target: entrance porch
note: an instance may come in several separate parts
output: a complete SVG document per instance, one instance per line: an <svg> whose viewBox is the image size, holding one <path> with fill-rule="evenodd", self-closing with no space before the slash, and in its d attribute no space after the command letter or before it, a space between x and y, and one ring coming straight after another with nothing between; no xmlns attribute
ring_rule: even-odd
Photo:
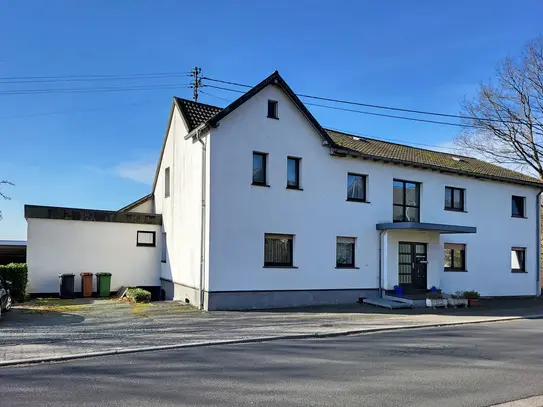
<svg viewBox="0 0 543 407"><path fill-rule="evenodd" d="M468 226L448 225L413 222L396 222L394 223L381 223L376 225L376 229L380 231L380 255L379 286L380 298L384 295L383 291L392 290L397 286L402 287L407 295L424 298L426 291L432 287L441 288L440 279L443 270L444 256L443 245L440 241L440 234L476 233L476 228Z"/></svg>

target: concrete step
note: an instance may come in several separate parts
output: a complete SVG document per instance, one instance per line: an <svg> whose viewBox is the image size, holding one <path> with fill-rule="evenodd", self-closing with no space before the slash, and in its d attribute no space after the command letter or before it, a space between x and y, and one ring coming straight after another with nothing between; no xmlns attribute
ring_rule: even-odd
<svg viewBox="0 0 543 407"><path fill-rule="evenodd" d="M408 304L404 302L393 301L388 299L382 298L366 298L368 299L364 299L364 304L368 304L372 305L391 309L408 308L412 308L412 305Z"/></svg>
<svg viewBox="0 0 543 407"><path fill-rule="evenodd" d="M384 294L382 298L391 301L399 302L404 303L410 305L410 307L415 308L422 308L426 307L426 303L425 299L419 300L415 300L404 297L399 297Z"/></svg>

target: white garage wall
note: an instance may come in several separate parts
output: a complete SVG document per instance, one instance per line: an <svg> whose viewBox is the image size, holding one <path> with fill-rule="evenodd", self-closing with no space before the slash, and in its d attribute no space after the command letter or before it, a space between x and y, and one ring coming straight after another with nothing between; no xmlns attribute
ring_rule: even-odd
<svg viewBox="0 0 543 407"><path fill-rule="evenodd" d="M99 222L41 219L29 218L27 234L27 259L29 271L29 293L51 293L59 291L59 273L75 273L75 291L79 292L81 288L79 274L83 272L112 272L111 290L115 291L122 286L160 286L161 226L125 223ZM137 231L156 231L156 247L136 246ZM96 291L96 281L93 277L93 291Z"/></svg>

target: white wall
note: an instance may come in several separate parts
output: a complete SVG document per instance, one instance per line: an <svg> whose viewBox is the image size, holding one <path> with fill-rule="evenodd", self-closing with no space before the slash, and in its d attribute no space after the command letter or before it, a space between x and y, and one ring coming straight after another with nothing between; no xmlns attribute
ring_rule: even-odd
<svg viewBox="0 0 543 407"><path fill-rule="evenodd" d="M129 212L148 213L155 213L154 208L154 203L152 198L151 198L131 209L130 210Z"/></svg>
<svg viewBox="0 0 543 407"><path fill-rule="evenodd" d="M29 270L29 293L50 293L59 291L59 273L75 273L75 291L80 292L80 272L112 272L111 288L113 292L123 286L160 286L159 273L161 238L160 233L161 227L157 225L63 220L37 219L31 218L28 221L27 238L27 259ZM136 246L137 231L156 231L157 247L146 247ZM96 289L95 278L93 278L94 291Z"/></svg>
<svg viewBox="0 0 543 407"><path fill-rule="evenodd" d="M167 235L168 258L166 262L161 265L161 276L176 283L196 288L200 285L200 271L201 255L200 246L201 238L200 233L201 223L202 147L201 142L183 139L188 134L187 127L179 111L175 107L167 138L154 197L156 213L163 214L163 228ZM171 187L170 197L164 197L164 169L170 166L170 177ZM176 289L174 293L174 299L183 300L183 292Z"/></svg>
<svg viewBox="0 0 543 407"><path fill-rule="evenodd" d="M476 289L486 295L536 294L536 238L535 203L537 189L490 181L486 181L393 165L386 165L353 158L331 157L328 149L322 146L320 137L278 87L269 86L222 120L218 128L212 130L211 167L210 261L211 273L210 290L215 291L364 288L376 288L378 284L378 261L379 235L375 227L376 223L392 222L392 183L394 178L421 182L421 222L452 224L477 227L479 233L472 235L442 235L439 245L435 239L431 250L436 261L428 268L435 267L442 289ZM294 234L294 264L298 269L263 269L264 233L279 233ZM442 242L461 242L467 244L468 273L443 273ZM335 236L357 237L357 270L335 269ZM347 172L368 174L368 203L346 202ZM252 186L252 151L268 152L268 188ZM444 186L466 188L467 213L458 213L444 210ZM286 168L288 155L301 157L301 191L286 189ZM527 274L511 274L509 257L511 246L527 246ZM527 219L511 219L511 198L513 194L526 196ZM267 119L267 99L279 100L279 120ZM397 274L397 264L390 262L390 268ZM392 243L388 250L398 251Z"/></svg>

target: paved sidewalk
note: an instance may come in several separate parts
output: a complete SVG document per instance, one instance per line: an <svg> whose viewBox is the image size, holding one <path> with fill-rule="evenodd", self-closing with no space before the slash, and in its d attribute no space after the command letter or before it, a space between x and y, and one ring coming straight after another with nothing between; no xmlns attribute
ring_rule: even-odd
<svg viewBox="0 0 543 407"><path fill-rule="evenodd" d="M327 335L370 332L379 329L413 328L423 326L472 323L538 316L543 317L543 300L524 300L493 302L483 302L483 306L477 309L441 309L387 310L364 305L325 307L278 311L224 312L201 312L176 302L164 302L137 306L112 300L75 300L70 302L57 302L52 305L24 306L16 307L9 313L3 314L0 324L0 365L4 362L75 355L85 353L228 340L240 340L252 338L273 338L278 336Z"/></svg>

